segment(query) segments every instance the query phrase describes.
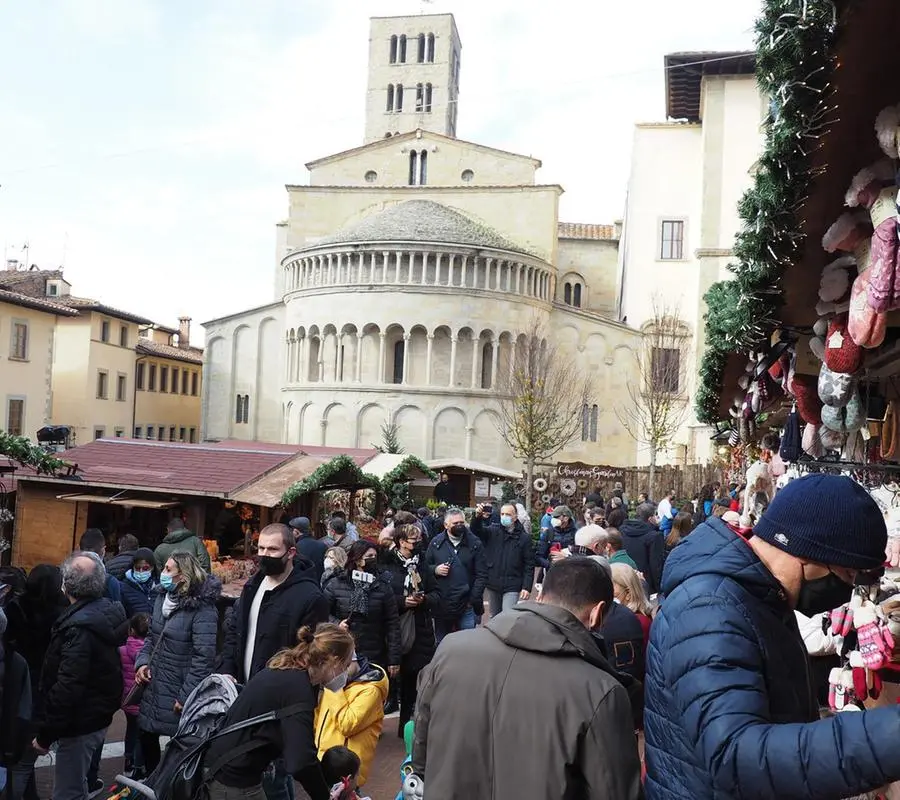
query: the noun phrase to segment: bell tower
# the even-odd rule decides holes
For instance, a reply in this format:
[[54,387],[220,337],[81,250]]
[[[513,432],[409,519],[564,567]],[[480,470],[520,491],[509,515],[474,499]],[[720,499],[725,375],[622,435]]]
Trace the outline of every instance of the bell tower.
[[421,129],[452,137],[456,136],[461,43],[452,13],[414,16],[375,17],[370,20],[370,32],[365,144],[394,135]]

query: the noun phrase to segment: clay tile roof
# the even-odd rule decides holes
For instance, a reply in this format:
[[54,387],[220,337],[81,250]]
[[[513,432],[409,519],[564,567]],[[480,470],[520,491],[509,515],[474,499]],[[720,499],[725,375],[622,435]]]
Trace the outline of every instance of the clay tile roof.
[[146,339],[140,339],[135,349],[139,353],[197,364],[203,364],[203,349],[194,347],[183,348],[161,343],[154,342]]
[[66,451],[59,457],[78,465],[82,483],[109,484],[119,486],[131,486],[143,490],[169,490],[173,493],[227,495],[271,470],[295,455],[291,450],[256,450],[253,442],[244,442],[244,449],[219,447],[214,444],[185,444],[120,438],[116,439],[100,439]]
[[55,301],[72,308],[95,311],[127,321],[143,325],[150,324],[152,321],[143,317],[105,305],[99,301],[88,298],[83,298],[70,295],[58,297]]
[[505,238],[494,229],[470,218],[456,210],[430,200],[410,200],[390,206],[338,231],[333,235],[324,238],[309,246],[316,247],[331,244],[355,242],[410,241],[437,243],[450,243],[518,252],[529,252]]
[[616,225],[585,223],[576,223],[558,222],[558,238],[598,240],[617,240]]
[[4,289],[0,289],[0,302],[4,302],[22,307],[30,308],[64,316],[78,316],[77,310],[68,307],[58,302],[43,298],[33,297]]

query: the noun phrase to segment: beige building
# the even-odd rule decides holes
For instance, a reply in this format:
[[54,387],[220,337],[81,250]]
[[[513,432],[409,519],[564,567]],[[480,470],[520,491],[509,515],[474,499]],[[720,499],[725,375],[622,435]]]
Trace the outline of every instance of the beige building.
[[2,430],[11,435],[34,439],[37,431],[50,421],[52,408],[52,368],[57,319],[77,316],[78,312],[51,300],[33,297],[5,288],[2,278],[5,273],[0,273],[0,399],[2,414]]
[[69,447],[104,437],[137,437],[157,440],[195,442],[199,440],[202,349],[190,347],[190,317],[181,318],[178,330],[154,324],[146,318],[71,294],[71,286],[58,270],[26,269],[12,260],[0,274],[0,343],[9,341],[10,355],[7,359],[0,349],[0,398],[4,402],[5,428],[33,438],[40,427],[50,424],[69,428]]
[[[678,463],[706,462],[711,454],[711,430],[695,421],[692,398],[703,344],[704,295],[712,283],[727,278],[734,238],[739,229],[738,202],[751,181],[753,167],[761,149],[767,104],[757,89],[753,53],[675,53],[665,57],[667,121],[636,125],[621,252],[622,313],[629,326],[640,329],[653,319],[655,303],[679,314],[691,333],[685,386],[680,387],[687,408],[685,424],[663,460]],[[646,463],[649,449],[642,445],[638,451],[639,463]]]
[[136,347],[135,382],[136,389],[132,430],[134,438],[139,438],[196,443],[199,437],[203,350],[190,346],[190,317],[181,317],[178,330],[155,324],[141,329]]
[[[558,204],[563,188],[537,182],[539,160],[455,138],[460,42],[451,14],[372,19],[365,145],[309,162],[309,185],[288,185],[288,218],[277,226],[273,303],[206,323],[202,433],[209,438],[238,438],[362,448],[381,441],[381,425],[396,422],[404,449],[426,459],[453,457],[519,468],[497,432],[496,391],[498,373],[534,319],[595,378],[596,402],[584,409],[582,438],[558,458],[622,465],[634,463],[635,445],[619,424],[614,410],[634,369],[639,333],[618,322],[618,226],[559,222]],[[430,88],[431,110],[416,107],[419,86]],[[403,84],[403,110],[387,111],[399,85]],[[412,86],[413,112],[406,111]]]

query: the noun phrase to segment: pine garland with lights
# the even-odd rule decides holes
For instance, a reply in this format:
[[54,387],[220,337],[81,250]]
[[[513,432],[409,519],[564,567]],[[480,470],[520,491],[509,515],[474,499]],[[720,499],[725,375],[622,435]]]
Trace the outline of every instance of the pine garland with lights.
[[837,10],[832,0],[767,0],[756,24],[756,74],[761,93],[771,101],[765,124],[765,145],[755,170],[754,183],[737,206],[743,225],[734,244],[735,262],[728,267],[736,277],[713,285],[706,295],[706,350],[701,361],[695,409],[699,421],[710,425],[720,420],[719,403],[727,360],[730,353],[751,351],[762,344],[777,324],[782,293],[781,280],[785,270],[798,259],[803,243],[800,210],[812,177],[811,158],[836,111],[829,103],[837,25]]
[[0,456],[4,456],[22,465],[31,467],[39,474],[53,475],[59,470],[66,466],[64,462],[33,443],[25,437],[10,435],[0,430]]
[[296,482],[286,489],[281,498],[282,507],[288,507],[299,497],[307,493],[320,490],[324,487],[335,488],[327,485],[329,481],[342,472],[346,472],[358,488],[380,488],[380,482],[378,478],[363,471],[349,456],[342,454],[321,465],[306,478]]

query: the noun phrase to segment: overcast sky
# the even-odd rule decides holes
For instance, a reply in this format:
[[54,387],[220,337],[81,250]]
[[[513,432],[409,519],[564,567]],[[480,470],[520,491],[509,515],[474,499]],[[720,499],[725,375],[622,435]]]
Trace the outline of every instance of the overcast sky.
[[429,4],[409,0],[0,0],[0,219],[0,241],[9,257],[23,258],[22,244],[30,243],[29,261],[47,269],[62,265],[76,292],[172,325],[181,313],[194,317],[194,343],[202,343],[201,321],[273,300],[274,224],[287,214],[285,183],[307,183],[306,161],[362,144],[369,15],[454,12],[463,44],[458,136],[543,159],[539,181],[564,185],[560,214],[567,221],[611,222],[623,213],[633,123],[664,119],[662,56],[669,51],[749,49],[758,0],[647,0],[612,4],[571,0],[437,0]]

